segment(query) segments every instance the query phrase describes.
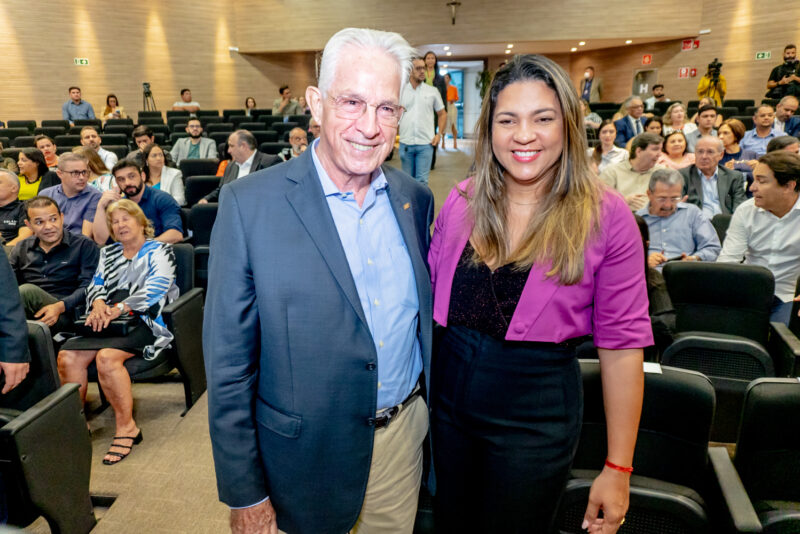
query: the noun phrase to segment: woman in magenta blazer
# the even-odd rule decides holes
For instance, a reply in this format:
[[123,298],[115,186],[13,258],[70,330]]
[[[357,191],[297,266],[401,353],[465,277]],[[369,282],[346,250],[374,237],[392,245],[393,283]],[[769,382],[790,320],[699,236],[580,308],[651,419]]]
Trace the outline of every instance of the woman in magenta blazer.
[[434,463],[437,474],[437,532],[548,533],[569,472],[581,428],[583,399],[575,346],[592,336],[600,357],[608,430],[608,458],[592,487],[583,525],[591,532],[615,532],[625,517],[643,389],[642,347],[652,345],[641,241],[632,213],[618,194],[602,185],[589,169],[584,128],[578,99],[566,73],[552,61],[540,56],[517,56],[497,72],[482,107],[477,130],[475,173],[451,191],[436,222],[429,255],[434,295],[434,320],[445,328],[432,367],[431,392]]

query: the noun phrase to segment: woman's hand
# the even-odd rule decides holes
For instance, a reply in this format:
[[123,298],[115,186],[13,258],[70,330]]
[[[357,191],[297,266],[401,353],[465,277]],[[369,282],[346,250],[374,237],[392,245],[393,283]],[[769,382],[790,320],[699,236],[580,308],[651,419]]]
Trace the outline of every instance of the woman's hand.
[[[616,533],[623,521],[629,505],[630,474],[606,467],[605,466],[603,470],[593,483],[590,490],[589,499],[582,527],[590,533],[605,534],[611,534]],[[603,512],[603,517],[598,519],[598,513],[601,508]]]

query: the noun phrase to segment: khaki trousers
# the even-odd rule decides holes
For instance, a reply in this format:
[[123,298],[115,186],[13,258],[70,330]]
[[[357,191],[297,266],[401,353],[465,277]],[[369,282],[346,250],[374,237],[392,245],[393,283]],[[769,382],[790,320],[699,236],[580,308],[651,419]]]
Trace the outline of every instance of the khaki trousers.
[[423,465],[423,453],[422,446],[429,427],[427,407],[422,397],[418,396],[398,413],[388,426],[375,431],[372,461],[362,511],[350,534],[411,534],[413,530],[417,509]]

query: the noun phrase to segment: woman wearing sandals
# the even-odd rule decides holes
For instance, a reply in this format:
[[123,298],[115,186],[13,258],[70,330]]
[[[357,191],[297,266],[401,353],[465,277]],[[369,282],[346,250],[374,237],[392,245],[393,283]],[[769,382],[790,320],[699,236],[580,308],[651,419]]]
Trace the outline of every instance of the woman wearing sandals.
[[[92,335],[70,338],[63,346],[58,356],[58,367],[62,383],[75,382],[80,384],[81,397],[85,400],[87,385],[87,368],[92,361],[96,361],[99,382],[115,413],[116,431],[112,444],[102,463],[112,466],[127,457],[133,446],[142,441],[142,434],[132,416],[133,403],[130,377],[124,365],[125,361],[135,356],[150,360],[156,358],[170,343],[173,337],[166,327],[161,315],[164,306],[178,297],[178,289],[175,281],[176,263],[171,245],[153,240],[153,227],[137,204],[126,198],[110,204],[106,211],[107,223],[110,235],[116,242],[105,247],[101,251],[97,270],[87,290],[87,308],[90,312],[84,324],[91,329]],[[124,314],[135,321],[124,336],[107,330],[110,323]]]

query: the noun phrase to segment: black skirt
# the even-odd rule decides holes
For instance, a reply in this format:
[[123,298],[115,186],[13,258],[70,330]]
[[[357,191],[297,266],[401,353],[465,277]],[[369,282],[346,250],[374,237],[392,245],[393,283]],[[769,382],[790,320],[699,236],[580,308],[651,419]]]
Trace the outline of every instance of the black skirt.
[[126,336],[99,337],[78,336],[68,339],[62,346],[61,350],[98,350],[106,348],[117,349],[137,355],[142,355],[144,347],[155,344],[156,338],[146,324],[140,323]]

